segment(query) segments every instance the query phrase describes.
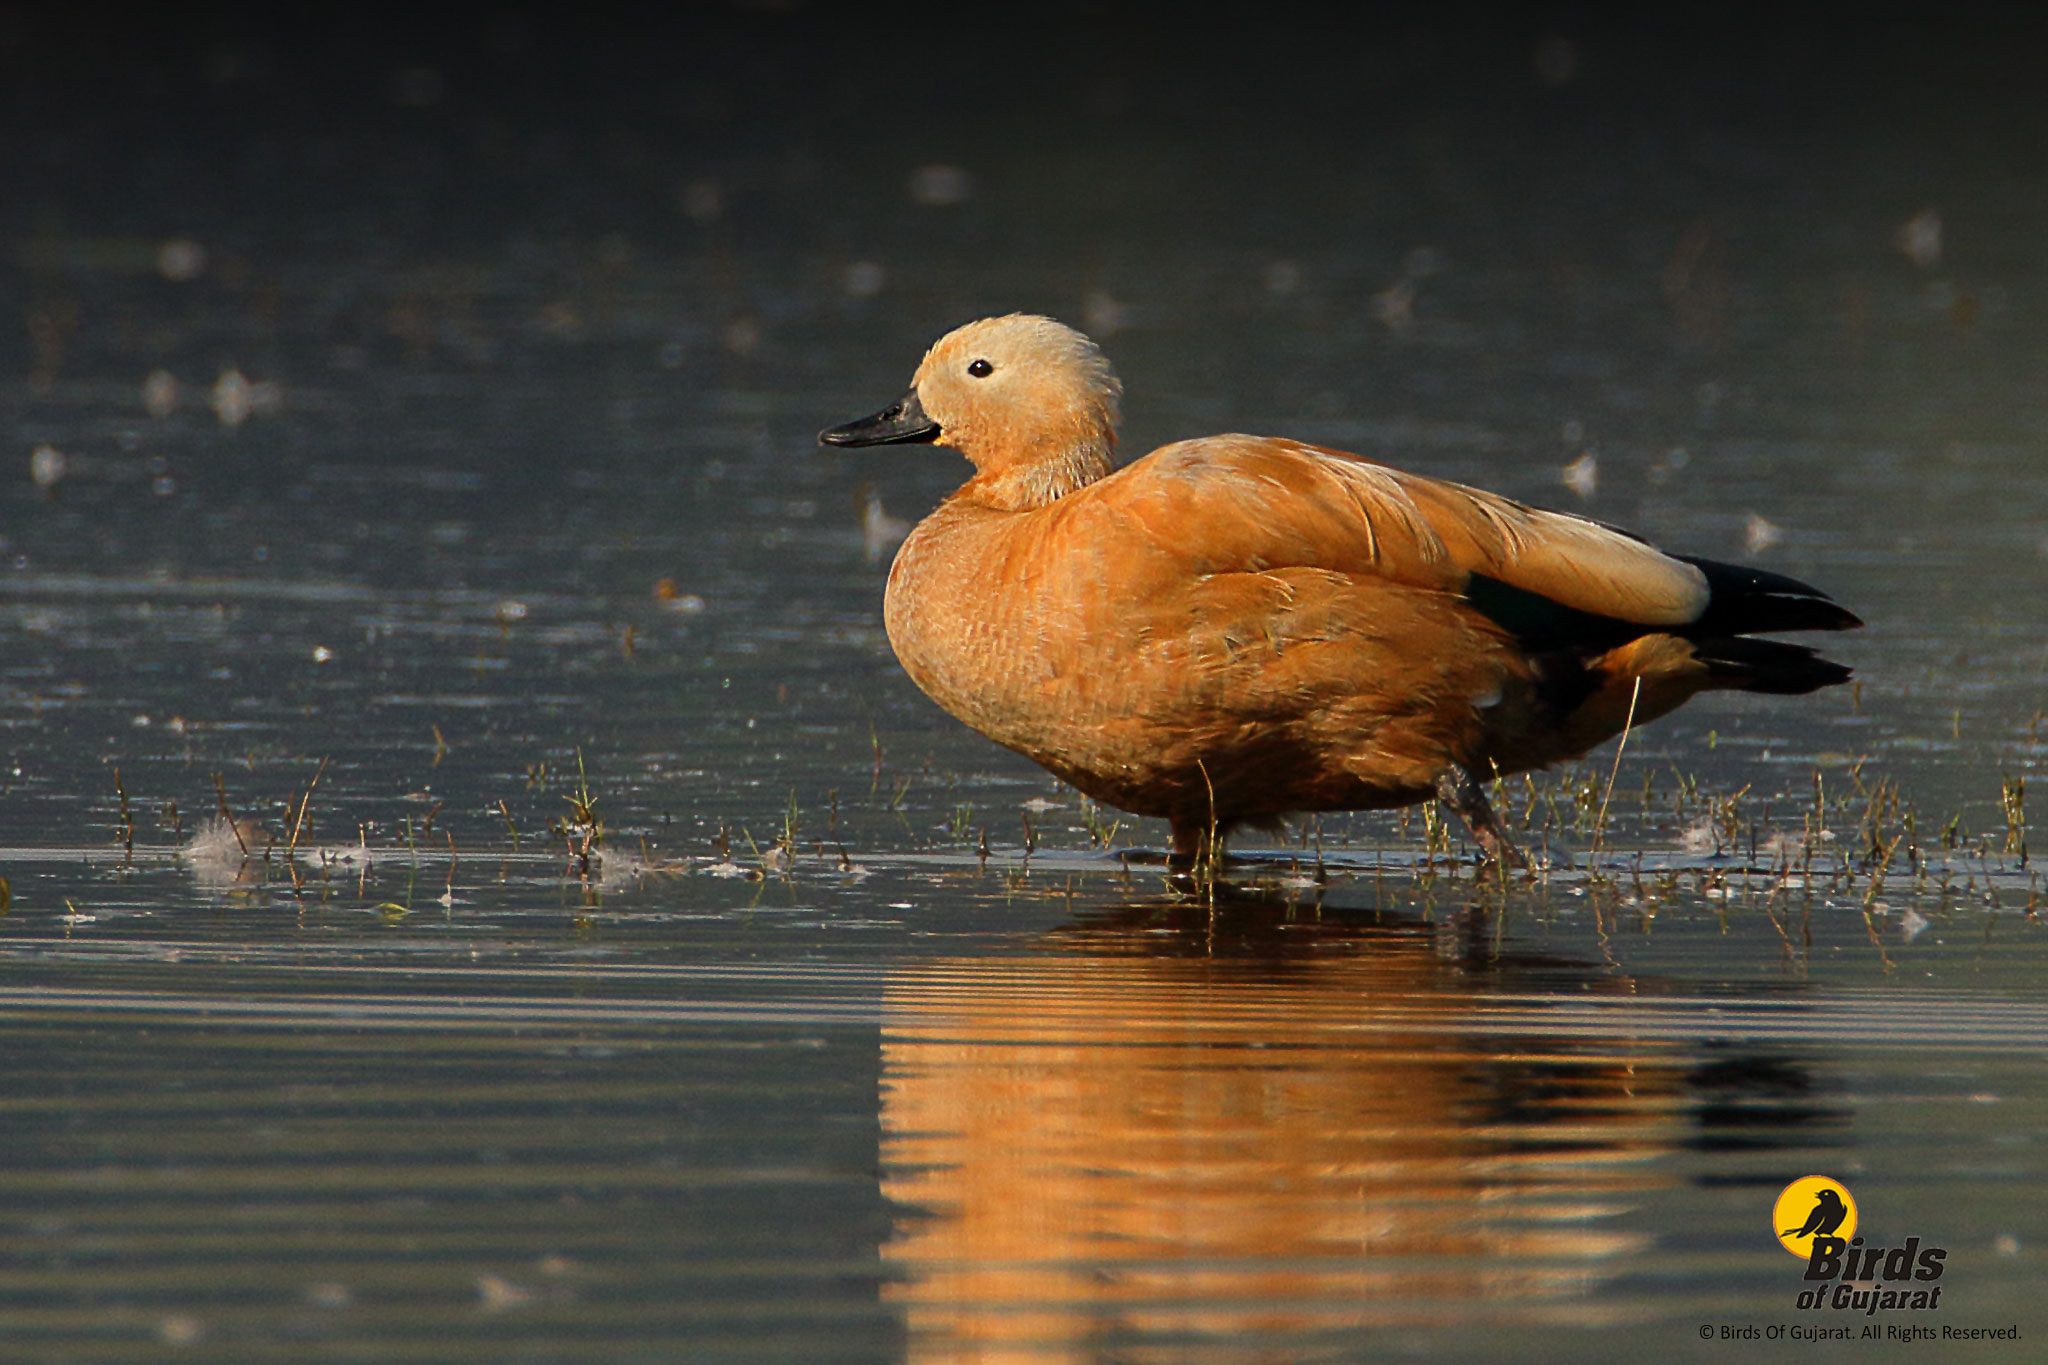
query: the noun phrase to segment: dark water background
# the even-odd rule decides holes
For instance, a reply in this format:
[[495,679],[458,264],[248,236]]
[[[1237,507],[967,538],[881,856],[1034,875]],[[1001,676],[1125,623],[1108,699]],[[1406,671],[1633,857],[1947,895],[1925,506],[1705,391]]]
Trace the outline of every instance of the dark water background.
[[[423,22],[0,12],[0,419],[0,1353],[10,1358],[1283,1360],[1411,1355],[1728,1358],[1700,1325],[1797,1323],[1798,1265],[1769,1239],[1770,1201],[1797,1175],[1836,1174],[1860,1198],[1868,1237],[1951,1248],[1941,1322],[2028,1333],[1942,1352],[2031,1359],[2041,1337],[2043,947],[2020,781],[2039,773],[2048,690],[2048,108],[2023,29],[1683,17],[1651,30],[1494,11],[1194,32],[1177,12],[1070,8],[1031,19],[708,9],[649,24],[515,12]],[[1808,700],[1712,698],[1504,801],[1552,875],[1503,893],[1433,859],[1422,816],[1331,817],[1260,849],[1238,888],[1189,901],[1150,862],[1164,829],[1096,809],[935,711],[893,664],[878,618],[892,525],[928,509],[963,468],[942,451],[819,452],[815,430],[888,402],[932,338],[974,315],[1049,311],[1095,334],[1126,381],[1126,449],[1229,428],[1301,436],[1630,526],[1670,546],[1808,577],[1863,613],[1870,629],[1829,645],[1860,685]]]

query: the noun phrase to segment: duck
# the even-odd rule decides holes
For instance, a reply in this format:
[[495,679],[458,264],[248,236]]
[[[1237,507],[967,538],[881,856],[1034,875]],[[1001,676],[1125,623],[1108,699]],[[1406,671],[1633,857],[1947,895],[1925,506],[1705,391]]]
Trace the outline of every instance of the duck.
[[1118,468],[1114,458],[1123,387],[1098,345],[1051,317],[1019,313],[972,321],[940,337],[917,365],[909,392],[876,413],[820,432],[825,447],[936,445],[964,455],[973,472],[902,540],[888,572],[883,611],[888,639],[909,679],[949,714],[1103,804],[1169,823],[1172,864],[1216,864],[1231,833],[1316,812],[1396,809],[1436,799],[1465,822],[1484,861],[1525,864],[1484,790],[1488,781],[1569,760],[1710,690],[1799,696],[1848,681],[1852,671],[1803,645],[1755,637],[1772,632],[1855,629],[1863,622],[1816,587],[1774,572],[1665,551],[1622,529],[1344,452],[1282,437],[1226,433],[1173,442]]

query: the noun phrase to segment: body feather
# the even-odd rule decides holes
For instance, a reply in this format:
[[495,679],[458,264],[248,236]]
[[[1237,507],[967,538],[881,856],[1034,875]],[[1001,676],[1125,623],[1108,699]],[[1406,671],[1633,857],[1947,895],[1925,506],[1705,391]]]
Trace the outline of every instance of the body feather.
[[[1801,646],[1747,638],[1769,630],[1844,629],[1861,623],[1816,588],[1778,574],[1665,552],[1625,531],[1333,450],[1277,438],[1229,434],[1175,443],[1109,473],[1118,387],[1090,342],[1055,323],[1025,318],[972,323],[935,344],[905,401],[823,438],[847,445],[926,438],[960,448],[977,473],[910,533],[891,568],[884,608],[890,639],[910,678],[951,713],[1105,802],[1170,820],[1183,855],[1209,830],[1305,810],[1390,807],[1442,794],[1477,823],[1493,819],[1471,779],[1555,763],[1715,687],[1796,694],[1844,680],[1849,671]],[[1506,834],[1493,821],[1481,841],[1503,854]]]

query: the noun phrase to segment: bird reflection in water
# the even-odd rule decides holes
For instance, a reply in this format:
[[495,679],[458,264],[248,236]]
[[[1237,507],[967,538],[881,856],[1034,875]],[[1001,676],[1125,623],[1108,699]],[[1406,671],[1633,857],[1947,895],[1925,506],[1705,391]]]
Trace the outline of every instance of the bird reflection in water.
[[[1275,1334],[1501,1317],[1597,1323],[1607,1313],[1588,1292],[1626,1268],[1651,1238],[1623,1216],[1644,1193],[1670,1181],[1656,1159],[1688,1139],[1688,1079],[1700,1057],[1684,1044],[1549,1038],[1524,992],[1635,993],[1638,982],[1557,959],[1499,957],[1485,917],[1422,918],[1311,909],[1228,893],[1212,905],[1179,900],[1128,904],[1055,932],[1022,956],[939,960],[905,967],[885,987],[883,1024],[882,1193],[901,1208],[882,1255],[899,1276],[884,1292],[905,1311],[915,1359],[1090,1358],[1121,1340]],[[1528,1018],[1527,1030],[1499,1028],[1502,1015]]]

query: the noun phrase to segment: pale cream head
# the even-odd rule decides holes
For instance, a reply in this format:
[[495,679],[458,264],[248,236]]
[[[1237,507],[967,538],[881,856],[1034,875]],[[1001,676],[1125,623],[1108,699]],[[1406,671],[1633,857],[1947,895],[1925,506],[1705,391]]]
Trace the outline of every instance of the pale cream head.
[[1007,507],[1041,506],[1110,472],[1116,425],[1120,418],[1120,385],[1107,359],[1088,337],[1047,317],[1015,314],[973,322],[950,332],[931,347],[916,371],[913,386],[924,413],[941,427],[936,441],[961,452],[977,467],[968,491],[971,496]]

